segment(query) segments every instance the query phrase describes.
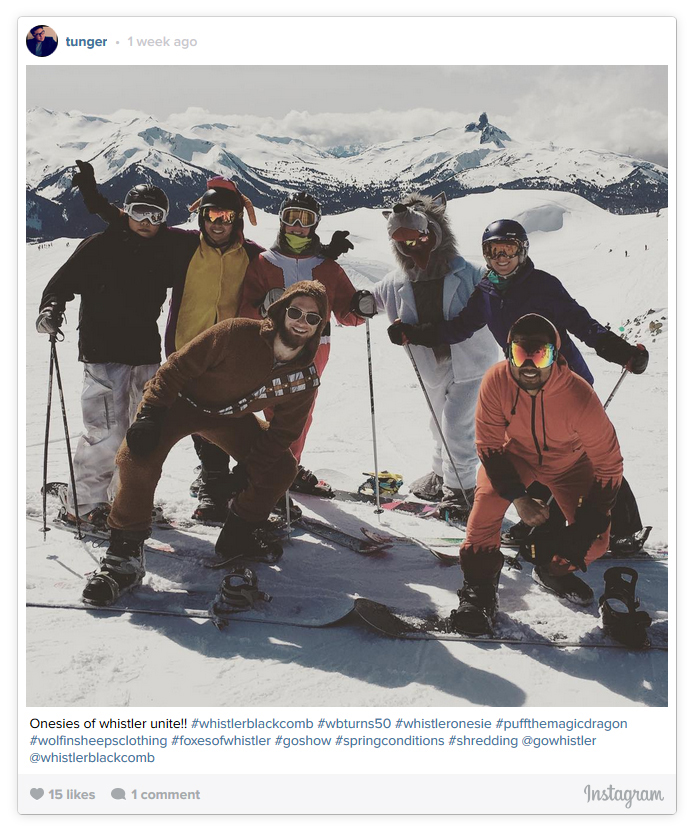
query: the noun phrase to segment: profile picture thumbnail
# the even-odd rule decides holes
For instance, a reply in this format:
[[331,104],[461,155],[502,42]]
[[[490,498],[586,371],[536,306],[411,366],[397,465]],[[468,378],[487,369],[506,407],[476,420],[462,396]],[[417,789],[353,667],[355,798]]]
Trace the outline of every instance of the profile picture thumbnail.
[[36,25],[30,29],[26,37],[26,44],[29,51],[34,55],[38,57],[46,57],[50,55],[57,49],[58,41],[55,31],[50,27],[43,25]]

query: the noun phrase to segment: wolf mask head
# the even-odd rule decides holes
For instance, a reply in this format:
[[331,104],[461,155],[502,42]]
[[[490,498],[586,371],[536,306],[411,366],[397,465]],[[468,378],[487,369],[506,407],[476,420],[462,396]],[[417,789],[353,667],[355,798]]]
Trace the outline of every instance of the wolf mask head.
[[[434,197],[415,192],[407,195],[390,210],[382,212],[388,223],[388,232],[397,261],[407,274],[411,281],[442,279],[449,270],[450,262],[457,253],[456,242],[445,215],[446,199],[444,192]],[[423,235],[429,237],[427,241],[408,246],[406,242],[419,240]]]

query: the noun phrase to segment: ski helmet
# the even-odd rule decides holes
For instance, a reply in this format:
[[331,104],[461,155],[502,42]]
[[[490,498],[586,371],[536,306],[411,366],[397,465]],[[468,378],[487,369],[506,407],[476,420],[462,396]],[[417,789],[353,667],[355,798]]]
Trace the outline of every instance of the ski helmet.
[[529,243],[526,231],[519,222],[507,219],[502,219],[493,222],[485,228],[482,238],[482,249],[488,266],[493,270],[492,261],[489,255],[492,242],[512,243],[516,242],[518,247],[519,267],[526,261],[529,247]]
[[125,198],[124,203],[124,207],[133,204],[146,204],[158,207],[168,214],[169,210],[169,201],[164,191],[160,188],[151,184],[140,184],[130,189]]
[[243,220],[243,202],[238,192],[226,187],[217,187],[208,189],[201,198],[198,205],[198,225],[204,233],[204,220],[207,216],[209,208],[215,208],[219,210],[226,210],[230,211],[234,214],[233,225],[236,229]]
[[311,227],[311,233],[312,235],[321,218],[321,205],[315,198],[306,192],[289,195],[283,201],[281,205],[279,214],[282,223],[292,226],[298,223],[303,227]]

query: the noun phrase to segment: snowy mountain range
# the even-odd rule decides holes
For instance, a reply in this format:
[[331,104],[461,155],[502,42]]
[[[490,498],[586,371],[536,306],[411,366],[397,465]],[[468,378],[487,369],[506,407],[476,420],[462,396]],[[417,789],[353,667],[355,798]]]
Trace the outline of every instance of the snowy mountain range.
[[187,206],[204,191],[206,180],[214,174],[232,177],[258,208],[275,213],[287,191],[307,189],[321,201],[326,213],[341,213],[363,207],[384,207],[412,188],[434,195],[442,190],[451,198],[497,190],[550,190],[574,193],[614,213],[654,212],[667,206],[668,172],[656,164],[609,151],[555,146],[553,142],[519,142],[489,122],[486,113],[463,128],[445,128],[431,134],[368,146],[357,144],[320,149],[296,137],[259,134],[232,123],[202,123],[175,129],[138,113],[124,113],[108,118],[74,112],[55,112],[37,106],[27,114],[27,238],[33,240],[47,240],[63,236],[85,236],[103,226],[83,208],[79,194],[70,188],[76,157],[92,162],[101,190],[109,199],[119,202],[133,185],[148,181],[165,189],[172,204],[170,223],[179,225],[189,217]]

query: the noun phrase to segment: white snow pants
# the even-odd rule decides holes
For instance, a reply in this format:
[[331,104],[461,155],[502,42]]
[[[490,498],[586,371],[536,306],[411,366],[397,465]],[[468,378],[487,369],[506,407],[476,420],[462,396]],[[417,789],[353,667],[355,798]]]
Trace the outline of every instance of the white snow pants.
[[[115,464],[115,456],[135,415],[142,396],[145,383],[152,378],[159,368],[159,364],[133,366],[117,363],[84,363],[84,382],[81,398],[84,433],[80,438],[74,455],[74,470],[80,515],[85,515],[98,505],[112,501],[117,485],[117,472]],[[74,514],[74,504],[72,487],[68,485],[68,511]]]
[[452,465],[433,417],[430,421],[430,428],[435,444],[432,462],[432,470],[442,478],[447,487],[459,489],[460,485],[456,471],[465,490],[475,486],[478,463],[475,441],[475,411],[482,377],[461,382],[454,379],[451,361],[448,360],[436,366],[434,371],[428,370],[422,377],[447,445],[455,465]]

